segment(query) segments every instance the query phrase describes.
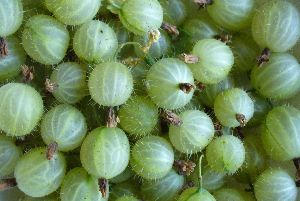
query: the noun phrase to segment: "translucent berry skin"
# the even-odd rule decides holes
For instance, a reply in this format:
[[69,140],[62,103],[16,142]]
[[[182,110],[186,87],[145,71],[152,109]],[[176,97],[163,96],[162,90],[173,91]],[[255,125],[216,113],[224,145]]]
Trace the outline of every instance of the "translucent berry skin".
[[7,176],[12,173],[13,173],[17,162],[21,156],[22,154],[22,152],[20,148],[15,145],[14,141],[10,138],[0,134],[0,178]]
[[256,181],[254,186],[254,190],[257,201],[283,201],[281,200],[290,201],[295,201],[297,197],[297,187],[296,187],[294,179],[285,171],[280,169],[268,169],[261,174]]
[[26,52],[31,58],[40,63],[46,65],[51,65],[58,64],[63,59],[66,54],[67,49],[69,45],[70,37],[68,31],[65,26],[54,18],[49,16],[43,15],[35,15],[28,20],[24,27],[22,35],[22,43],[24,48]]
[[189,154],[193,154],[201,151],[210,143],[214,136],[215,129],[212,121],[210,117],[205,113],[201,111],[197,110],[188,110],[181,113],[179,116],[182,122],[181,126],[170,125],[169,132],[169,137],[172,144],[177,150],[183,153]]
[[24,84],[16,83],[9,83],[0,87],[0,129],[8,135],[13,136],[22,136],[28,134],[36,127],[42,116],[43,112],[43,103],[42,98],[36,90],[29,86]]
[[117,37],[114,31],[110,26],[105,23],[98,20],[92,20],[80,26],[80,27],[75,33],[73,41],[73,47],[76,54],[79,58],[91,63],[100,63],[106,61],[112,60],[118,47],[118,42]]
[[60,194],[61,201],[82,201],[91,200],[104,201],[108,199],[106,198],[102,198],[102,194],[99,190],[98,182],[98,178],[96,178],[88,174],[84,169],[85,168],[78,167],[69,171],[65,177],[62,183]]
[[170,23],[173,25],[177,26],[183,23],[186,17],[187,17],[187,13],[185,4],[180,0],[161,0],[159,1],[163,9],[163,15],[164,13],[163,19],[165,22]]
[[292,48],[296,43],[300,36],[300,15],[298,10],[292,4],[287,1],[281,1],[277,0],[268,2],[260,7],[256,12],[253,19],[252,26],[252,34],[255,41],[263,48],[269,48],[273,52],[284,52]]
[[22,23],[23,17],[23,8],[22,1],[20,0],[1,0],[0,9],[0,17],[1,21],[0,28],[0,37],[5,37],[10,35],[14,33],[18,30]]
[[109,180],[109,182],[117,184],[120,183],[122,183],[132,178],[134,175],[133,171],[132,171],[130,166],[128,166],[122,173],[113,178]]
[[78,102],[85,96],[88,94],[88,89],[86,79],[86,71],[83,66],[77,63],[71,62],[67,62],[59,65],[57,67],[52,73],[50,78],[51,82],[55,83],[57,85],[56,86],[52,94],[60,103],[74,104]]
[[233,174],[242,166],[245,159],[245,149],[240,139],[231,135],[224,135],[220,137],[219,137],[214,140],[207,146],[206,153],[206,158],[209,166],[214,170],[218,172],[229,174]]
[[122,130],[118,128],[112,128],[100,127],[93,130],[85,139],[81,147],[80,156],[81,163],[88,173],[98,178],[110,179],[122,173],[126,168],[129,162],[130,148],[128,138]]
[[180,197],[179,197],[178,201],[216,201],[216,199],[206,190],[202,188],[203,189],[198,189],[198,187],[191,187],[193,188],[189,188],[181,193]]
[[149,95],[154,103],[158,106],[167,109],[177,109],[186,105],[191,99],[195,90],[193,88],[188,94],[182,91],[179,86],[181,83],[185,83],[194,84],[194,80],[193,75],[187,65],[178,59],[170,58],[160,60],[151,67],[147,75],[146,79],[148,91]]
[[131,153],[130,163],[133,170],[135,172],[140,176],[145,179],[154,180],[162,178],[166,176],[171,170],[173,165],[174,159],[174,153],[171,145],[164,138],[156,136],[147,136],[137,141],[133,147]]
[[65,24],[70,25],[79,25],[84,23],[93,19],[94,15],[95,16],[99,9],[101,4],[101,0],[90,0],[86,1],[76,0],[71,1],[61,0],[46,0],[45,2],[46,6],[54,15],[57,19]]
[[234,54],[235,58],[234,68],[239,71],[246,72],[250,71],[256,64],[256,60],[255,58],[260,54],[259,50],[260,51],[259,47],[252,38],[252,36],[250,36],[244,33],[241,34],[236,36],[234,35],[232,39],[232,43],[230,45]]
[[255,93],[248,93],[249,97],[250,96],[254,103],[254,112],[253,116],[250,121],[249,121],[247,125],[250,126],[254,126],[260,124],[264,121],[265,118],[268,113],[272,108],[268,100],[259,95]]
[[48,196],[40,197],[36,197],[36,198],[25,195],[25,197],[23,196],[24,197],[20,200],[18,201],[59,201],[59,197],[56,197],[58,196],[54,193]]
[[253,16],[255,5],[255,1],[253,0],[240,0],[238,3],[234,0],[214,0],[213,4],[208,6],[207,8],[208,12],[211,17],[218,25],[223,27],[228,30],[233,31],[238,31],[247,27],[251,25],[251,21]]
[[255,199],[251,194],[246,192],[246,191],[241,190],[232,188],[223,188],[213,193],[214,197],[219,201],[251,201],[255,201]]
[[131,73],[128,68],[124,65],[120,63],[114,62],[106,62],[96,66],[90,75],[88,83],[90,93],[93,99],[99,104],[105,106],[117,106],[122,104],[126,102],[131,95],[133,88],[133,79]]
[[219,93],[220,94],[221,92],[234,87],[234,81],[231,77],[227,76],[225,79],[218,83],[217,84],[205,85],[205,89],[199,94],[199,99],[201,102],[202,103],[207,106],[213,108],[215,100],[215,99]]
[[131,72],[133,77],[134,83],[134,93],[138,95],[147,95],[146,82],[146,78],[148,71],[150,67],[148,64],[142,62],[142,63],[139,64],[131,68]]
[[151,31],[159,29],[163,21],[163,10],[160,4],[157,0],[128,0],[123,3],[120,11],[119,12],[119,17],[124,27],[125,27],[130,31],[137,35],[144,35],[150,32]]
[[273,53],[270,58],[269,62],[265,64],[261,67],[255,66],[252,71],[251,76],[251,82],[253,86],[259,93],[265,97],[275,99],[286,99],[291,97],[297,93],[300,89],[299,78],[300,80],[300,66],[296,58],[291,55],[287,53]]
[[120,124],[123,129],[128,133],[133,136],[138,137],[144,136],[150,133],[154,128],[158,121],[158,109],[153,102],[146,97],[140,96],[135,96],[128,100],[121,108],[118,113],[118,115],[120,119]]
[[173,170],[171,170],[166,176],[161,179],[155,181],[151,180],[144,180],[142,184],[141,190],[143,197],[144,195],[145,200],[152,201],[173,201],[175,198],[179,193],[184,185],[185,180],[183,176],[178,174]]
[[7,44],[8,50],[8,55],[3,57],[0,56],[0,81],[2,81],[6,79],[12,78],[16,76],[20,73],[21,67],[21,65],[25,63],[26,57],[25,51],[24,50],[21,44],[21,42],[18,38],[14,36],[10,36],[10,37],[5,38]]
[[247,123],[252,117],[254,113],[254,104],[252,100],[245,91],[242,90],[237,88],[233,88],[225,91],[221,93],[216,97],[214,105],[214,111],[217,118],[223,126],[232,127],[237,127],[241,125],[241,123],[237,120],[237,116],[235,115],[239,114],[244,115],[246,122]]
[[123,197],[124,196],[133,196],[139,194],[139,187],[132,182],[126,181],[128,182],[123,182],[119,184],[113,185],[110,192],[109,199],[109,200],[114,201],[115,201],[119,198]]
[[[163,31],[159,32],[161,33],[160,37],[158,41],[153,43],[149,50],[148,54],[152,57],[155,58],[160,58],[160,57],[168,55],[171,51],[171,42],[170,38],[167,34],[167,33]],[[143,46],[147,45],[147,44],[149,40],[149,34],[143,36],[135,35],[134,37],[134,41],[139,43]],[[135,46],[135,48],[134,49],[136,54],[140,57],[141,57],[145,54],[144,53],[139,46]]]
[[271,157],[272,159],[284,161],[291,160],[300,157],[300,144],[299,140],[300,134],[300,111],[293,107],[289,106],[279,106],[270,111],[267,116],[265,122],[262,134],[262,138],[264,147],[266,151]]
[[232,67],[234,63],[234,57],[232,52],[230,48],[224,43],[218,40],[214,39],[204,39],[197,42],[192,50],[192,54],[199,58],[199,62],[189,65],[194,75],[195,79],[205,84],[215,84],[225,79]]
[[16,166],[14,174],[18,185],[18,188],[26,194],[32,197],[42,197],[47,195],[57,190],[60,186],[65,175],[66,169],[66,162],[64,156],[58,152],[54,154],[52,160],[47,160],[46,155],[46,148],[34,148],[21,157]]
[[59,105],[53,108],[48,112],[46,114],[43,118],[41,125],[41,135],[45,143],[48,145],[51,143],[56,142],[58,145],[58,150],[63,151],[69,151],[74,149],[80,146],[87,131],[87,127],[86,123],[85,118],[79,110],[74,107],[69,105],[63,104],[64,105]]

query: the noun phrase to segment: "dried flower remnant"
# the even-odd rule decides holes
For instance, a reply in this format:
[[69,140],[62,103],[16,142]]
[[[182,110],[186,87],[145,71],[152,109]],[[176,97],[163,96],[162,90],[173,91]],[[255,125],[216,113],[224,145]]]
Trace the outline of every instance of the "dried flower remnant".
[[199,57],[195,55],[183,53],[184,54],[182,54],[178,57],[187,64],[194,64],[199,62]]
[[262,51],[261,55],[258,56],[256,60],[257,60],[257,63],[259,67],[261,67],[269,61],[271,54],[271,53],[270,49],[266,48]]
[[246,126],[247,122],[247,121],[246,117],[242,114],[236,114],[236,120],[240,123],[240,127],[242,127]]
[[173,166],[178,172],[181,175],[189,176],[194,170],[194,169],[196,166],[196,164],[192,161],[186,160],[188,161],[184,160],[175,160]]
[[8,49],[6,40],[4,38],[0,37],[0,57],[4,57],[8,55]]
[[107,190],[108,180],[106,179],[99,179],[98,181],[99,191],[101,192],[102,196],[102,198],[106,198],[107,194]]
[[22,65],[21,67],[22,75],[22,81],[25,83],[27,83],[33,80],[34,78],[34,71],[33,67],[30,67],[26,65]]
[[57,84],[53,82],[49,79],[47,78],[45,82],[45,87],[48,92],[53,93],[56,89],[58,86]]
[[114,109],[112,108],[114,107],[110,107],[108,110],[107,123],[106,127],[107,126],[109,128],[113,128],[117,127],[117,124],[120,123],[120,119],[119,118],[116,114]]
[[226,44],[226,45],[232,42],[232,35],[228,34],[222,34],[214,36],[214,38]]
[[204,8],[208,5],[212,5],[213,4],[213,0],[194,0],[194,1],[199,7],[200,8]]
[[47,160],[51,160],[56,152],[57,152],[58,146],[59,145],[55,142],[51,143],[50,143],[47,148],[46,156]]
[[180,82],[179,87],[184,93],[188,94],[196,87],[192,84],[188,83],[181,83]]
[[162,22],[161,28],[171,35],[177,36],[179,35],[179,31],[176,26],[165,22],[163,24]]
[[171,111],[167,110],[163,110],[162,112],[162,116],[164,120],[171,124],[175,126],[179,126],[182,125],[182,121],[179,116],[174,113]]

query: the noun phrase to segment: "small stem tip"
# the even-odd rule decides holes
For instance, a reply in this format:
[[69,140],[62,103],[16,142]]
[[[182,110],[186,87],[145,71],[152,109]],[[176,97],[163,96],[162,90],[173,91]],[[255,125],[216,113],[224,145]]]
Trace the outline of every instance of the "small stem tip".
[[226,34],[221,34],[214,36],[215,39],[220,41],[226,44],[227,46],[227,44],[232,42],[232,35]]
[[106,198],[107,194],[107,190],[108,180],[106,179],[99,179],[98,181],[99,191],[101,192],[102,196],[102,198]]
[[10,178],[8,179],[1,179],[0,184],[0,191],[3,191],[13,187],[17,186],[17,183],[15,178]]
[[199,7],[200,8],[204,8],[208,5],[212,5],[213,4],[213,0],[194,0],[194,1]]
[[107,124],[106,126],[109,128],[113,128],[117,127],[117,124],[121,122],[120,121],[117,115],[116,115],[115,111],[113,107],[111,107],[108,109]]
[[242,114],[236,114],[236,120],[240,123],[240,127],[242,127],[246,126],[247,122],[247,121],[246,117]]
[[28,67],[27,65],[23,65],[21,66],[22,74],[22,81],[25,83],[27,83],[33,80],[34,79],[33,68],[34,67]]
[[47,160],[51,160],[56,152],[57,152],[58,146],[59,145],[55,142],[53,142],[49,144],[47,148],[46,156]]
[[171,124],[175,126],[179,126],[182,125],[182,121],[179,116],[174,113],[171,111],[167,110],[163,110],[162,112],[162,116],[164,120]]
[[3,57],[8,56],[8,49],[6,40],[4,38],[0,37],[0,57]]
[[184,93],[189,94],[194,88],[195,90],[195,86],[193,84],[187,83],[181,83],[180,82],[179,87]]
[[188,161],[182,160],[175,160],[173,166],[173,167],[177,170],[178,174],[186,176],[188,176],[193,172],[195,167],[196,167],[196,164],[192,161],[186,160]]
[[48,92],[52,93],[57,89],[58,85],[50,80],[50,79],[47,78],[45,82],[45,87]]
[[179,55],[179,59],[180,59],[187,64],[194,64],[199,62],[199,57],[195,55],[183,53],[184,54]]
[[258,67],[261,67],[268,62],[269,62],[270,56],[271,56],[271,52],[270,49],[266,48],[264,49],[263,49],[262,53],[256,58]]
[[176,26],[165,22],[163,22],[161,26],[161,28],[167,32],[167,33],[171,35],[178,36],[179,34],[179,32]]

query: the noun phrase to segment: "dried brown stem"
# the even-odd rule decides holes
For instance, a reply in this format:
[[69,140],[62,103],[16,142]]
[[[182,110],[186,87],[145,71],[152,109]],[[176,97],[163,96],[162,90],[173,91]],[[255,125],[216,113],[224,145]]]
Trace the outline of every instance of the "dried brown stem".
[[246,115],[240,114],[236,114],[236,120],[240,123],[240,127],[242,127],[246,126],[247,122],[247,120],[245,116]]
[[108,180],[106,179],[99,179],[98,181],[99,191],[101,192],[102,196],[102,198],[106,198],[107,194],[107,190]]
[[183,53],[183,54],[180,55],[179,58],[180,59],[183,61],[187,64],[194,64],[199,62],[199,57],[195,55]]
[[186,160],[188,161],[182,160],[175,160],[173,166],[177,171],[180,175],[188,176],[193,172],[195,167],[196,167],[196,164],[192,161]]
[[117,115],[116,115],[115,111],[113,107],[111,107],[108,109],[107,124],[106,126],[109,128],[113,128],[117,127],[117,124],[121,122],[120,121]]
[[175,126],[179,126],[182,125],[182,121],[179,116],[174,113],[171,111],[167,110],[163,110],[162,112],[162,116],[165,121]]
[[193,84],[187,83],[181,83],[180,82],[179,87],[184,93],[189,94],[194,88],[195,90],[195,86]]
[[15,178],[10,178],[8,179],[1,179],[0,184],[0,191],[3,191],[13,187],[17,186],[17,183]]
[[58,144],[55,142],[53,142],[49,144],[47,148],[46,156],[47,160],[51,160],[57,151],[58,149]]
[[3,57],[8,56],[8,48],[6,40],[4,38],[0,37],[0,58]]
[[257,63],[258,67],[261,67],[268,62],[269,62],[270,56],[271,56],[271,52],[270,49],[266,48],[262,51],[261,55],[258,56],[256,60],[257,60]]
[[167,32],[168,34],[172,35],[177,36],[179,35],[179,31],[176,26],[165,22],[163,22],[161,26],[161,28]]

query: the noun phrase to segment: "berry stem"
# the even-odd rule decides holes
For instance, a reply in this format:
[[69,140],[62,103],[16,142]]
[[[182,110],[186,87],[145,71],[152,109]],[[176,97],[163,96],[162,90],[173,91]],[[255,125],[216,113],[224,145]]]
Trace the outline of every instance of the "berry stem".
[[109,128],[115,128],[120,121],[118,117],[115,112],[114,108],[112,107],[111,106],[108,110],[107,125],[105,125]]
[[180,83],[179,85],[180,91],[181,89],[184,93],[188,94],[196,87],[192,84],[188,83]]
[[102,198],[106,198],[107,194],[107,190],[108,180],[106,179],[100,178],[98,181],[99,191],[101,192],[102,196]]
[[5,39],[1,37],[0,38],[0,57],[3,57],[8,56],[8,52],[7,43]]
[[161,116],[162,114],[163,119],[167,122],[175,126],[179,126],[182,125],[182,121],[179,116],[174,113],[171,111],[167,110],[163,110]]
[[17,183],[15,178],[10,178],[8,179],[1,179],[0,184],[0,191],[3,191],[13,187],[17,186]]
[[201,155],[199,159],[199,192],[201,190],[203,185],[202,170],[202,160],[204,156],[205,155]]
[[53,142],[49,144],[47,148],[46,156],[47,160],[51,160],[56,152],[57,152],[58,148],[58,144],[55,142]]

